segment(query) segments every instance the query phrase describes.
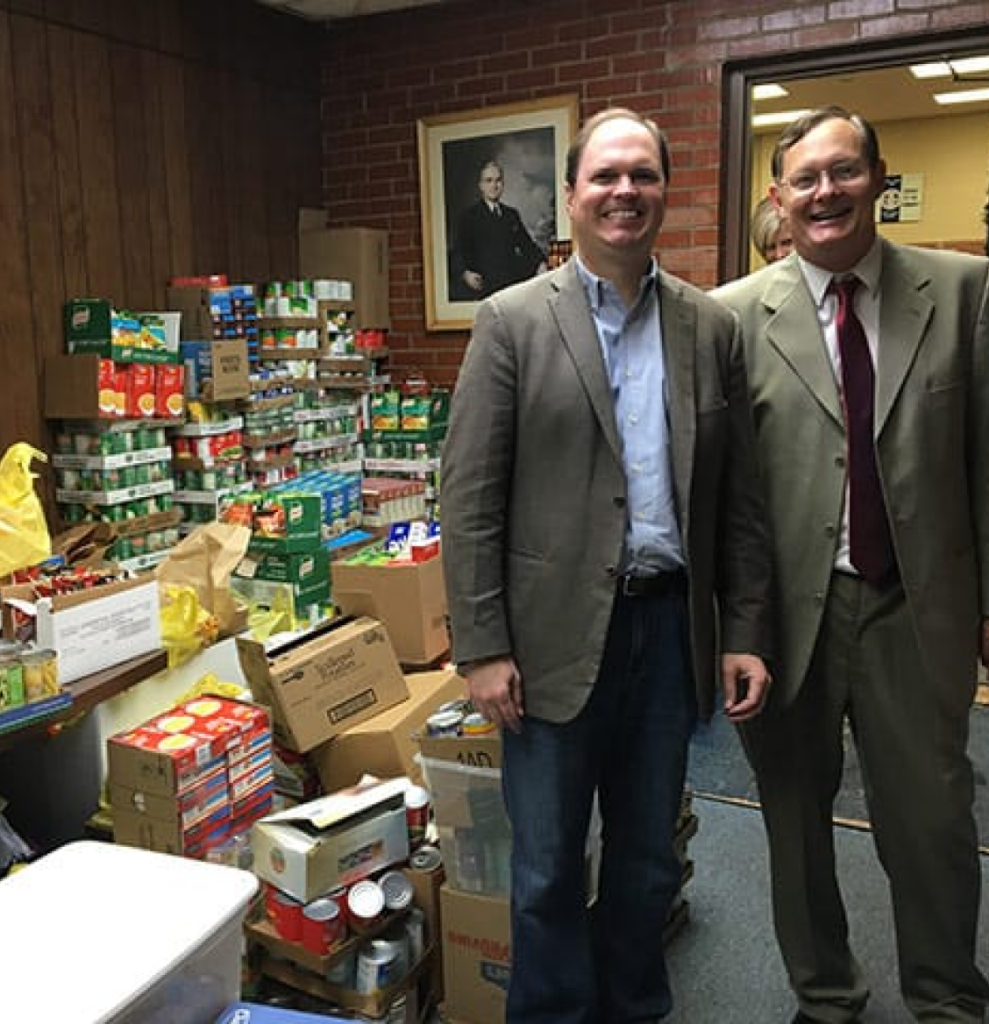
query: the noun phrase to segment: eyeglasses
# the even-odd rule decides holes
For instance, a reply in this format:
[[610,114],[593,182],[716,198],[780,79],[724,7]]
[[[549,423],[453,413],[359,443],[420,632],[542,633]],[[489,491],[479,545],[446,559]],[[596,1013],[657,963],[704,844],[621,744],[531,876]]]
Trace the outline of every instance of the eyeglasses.
[[790,188],[795,195],[810,195],[821,185],[825,176],[833,185],[842,186],[852,185],[862,180],[869,173],[866,164],[861,161],[842,161],[834,164],[830,167],[819,171],[806,170],[800,171],[789,177],[782,179],[781,183]]

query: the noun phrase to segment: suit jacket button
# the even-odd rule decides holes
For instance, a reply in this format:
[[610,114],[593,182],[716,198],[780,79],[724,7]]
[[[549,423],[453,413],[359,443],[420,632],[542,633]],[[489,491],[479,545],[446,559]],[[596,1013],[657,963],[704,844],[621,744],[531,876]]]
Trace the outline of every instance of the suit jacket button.
[[608,565],[606,568],[606,572],[609,576],[613,577],[617,575],[617,567],[613,565]]
[[624,508],[626,505],[626,501],[625,497],[619,496],[614,498],[614,503],[616,507],[620,508]]

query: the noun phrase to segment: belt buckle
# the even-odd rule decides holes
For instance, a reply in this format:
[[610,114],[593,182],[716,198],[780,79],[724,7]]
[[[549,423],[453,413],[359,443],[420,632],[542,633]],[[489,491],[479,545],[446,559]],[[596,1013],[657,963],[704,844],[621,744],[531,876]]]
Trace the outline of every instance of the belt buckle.
[[625,597],[634,597],[639,596],[639,592],[634,588],[638,580],[630,573],[625,573],[620,578],[620,594]]

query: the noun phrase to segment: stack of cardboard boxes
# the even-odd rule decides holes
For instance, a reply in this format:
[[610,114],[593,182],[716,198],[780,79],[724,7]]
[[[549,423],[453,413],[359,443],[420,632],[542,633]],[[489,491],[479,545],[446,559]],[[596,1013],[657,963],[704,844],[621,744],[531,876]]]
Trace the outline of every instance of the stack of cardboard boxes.
[[197,697],[184,702],[137,727],[112,736],[107,743],[110,792],[115,842],[179,855],[203,858],[271,810],[274,789],[269,718],[264,708],[218,697]]

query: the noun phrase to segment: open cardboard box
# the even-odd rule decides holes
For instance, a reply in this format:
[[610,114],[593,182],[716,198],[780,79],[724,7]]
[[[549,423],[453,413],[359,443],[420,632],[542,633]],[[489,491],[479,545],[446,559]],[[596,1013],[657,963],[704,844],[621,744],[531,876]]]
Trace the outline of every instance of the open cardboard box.
[[59,681],[64,684],[161,648],[158,583],[145,577],[111,582],[94,588],[73,593],[36,599],[31,584],[19,584],[2,588],[4,637],[13,640],[15,628],[13,602],[23,610],[32,609],[35,619],[35,642],[39,647],[53,650],[57,653]]
[[385,624],[399,661],[405,665],[430,665],[449,651],[447,623],[448,608],[441,555],[422,562],[398,562],[371,564],[338,560],[331,563],[332,599],[345,614],[372,616]]
[[248,636],[237,636],[236,643],[240,663],[256,700],[272,708],[274,737],[283,745],[304,754],[347,729],[408,698],[408,690],[384,625],[369,618],[342,618],[308,632],[266,645]]
[[349,885],[382,869],[405,860],[409,852],[404,796],[410,781],[403,777],[354,786],[268,816],[255,823],[252,828],[253,869],[260,877],[299,900],[307,902],[339,885]]

